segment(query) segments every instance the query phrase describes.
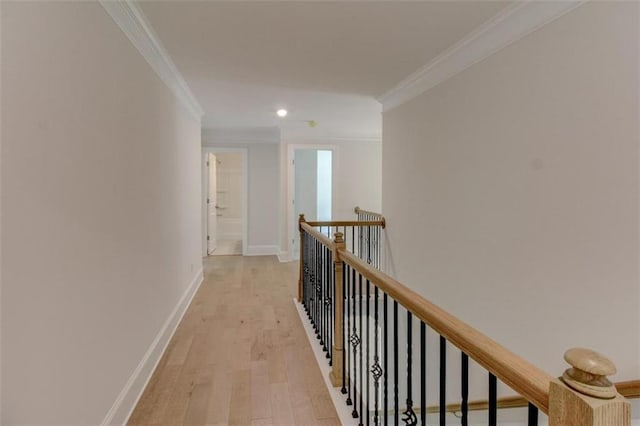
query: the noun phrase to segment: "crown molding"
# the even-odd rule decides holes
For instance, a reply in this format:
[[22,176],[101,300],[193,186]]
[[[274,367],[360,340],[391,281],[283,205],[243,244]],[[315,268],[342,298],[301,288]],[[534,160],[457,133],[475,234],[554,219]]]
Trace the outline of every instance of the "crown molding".
[[483,60],[530,33],[549,23],[582,4],[586,0],[550,1],[527,0],[513,3],[469,34],[421,68],[407,77],[390,90],[377,99],[383,104],[383,111],[388,111],[416,97],[461,72],[474,64]]
[[283,143],[290,144],[311,144],[334,143],[342,143],[340,142],[348,143],[352,142],[371,143],[382,143],[382,137],[350,137],[328,136],[326,137],[314,137],[310,138],[304,137],[282,137]]
[[204,111],[189,88],[186,82],[172,60],[140,8],[134,0],[98,0],[102,6],[162,80],[174,94],[187,108],[197,120],[201,121]]
[[202,143],[204,146],[211,145],[216,145],[230,143],[247,143],[251,144],[260,143],[280,143],[281,136],[279,127],[253,127],[249,128],[211,128],[202,130]]

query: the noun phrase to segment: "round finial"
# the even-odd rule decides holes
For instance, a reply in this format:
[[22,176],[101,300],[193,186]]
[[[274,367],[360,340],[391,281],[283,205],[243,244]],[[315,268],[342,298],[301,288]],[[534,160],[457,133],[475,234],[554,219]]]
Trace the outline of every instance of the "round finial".
[[336,232],[334,235],[334,242],[337,243],[343,243],[344,241],[344,236],[342,232]]
[[354,210],[356,214],[358,214],[360,210],[359,206],[356,206]]
[[617,393],[615,386],[606,377],[616,373],[616,368],[612,361],[600,354],[592,350],[583,348],[572,348],[565,352],[564,358],[572,367],[564,372],[562,379],[568,386],[581,393],[598,398],[606,399],[615,397]]
[[304,214],[299,214],[299,220],[300,222],[304,222],[305,220]]

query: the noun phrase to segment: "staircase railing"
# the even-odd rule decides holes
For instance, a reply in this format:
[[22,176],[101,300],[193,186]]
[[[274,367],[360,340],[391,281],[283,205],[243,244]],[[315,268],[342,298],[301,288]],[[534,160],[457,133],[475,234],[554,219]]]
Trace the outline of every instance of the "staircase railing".
[[[630,404],[605,377],[616,372],[613,364],[602,356],[586,349],[568,350],[564,357],[572,366],[558,380],[379,270],[362,256],[365,248],[357,255],[349,250],[340,226],[359,226],[366,230],[367,224],[347,225],[343,223],[307,222],[301,217],[300,226],[301,249],[299,296],[332,368],[330,378],[333,385],[339,387],[359,424],[398,424],[400,420],[409,425],[433,423],[444,425],[452,420],[452,412],[460,416],[456,421],[463,425],[483,423],[497,425],[499,406],[504,406],[504,398],[498,398],[498,388],[504,394],[507,386],[521,397],[516,402],[527,404],[526,425],[537,425],[540,412],[548,417],[549,425],[630,426]],[[486,413],[482,414],[469,396],[486,393]],[[327,226],[334,232],[332,239],[316,227]],[[384,226],[384,217],[375,217],[376,226]]]

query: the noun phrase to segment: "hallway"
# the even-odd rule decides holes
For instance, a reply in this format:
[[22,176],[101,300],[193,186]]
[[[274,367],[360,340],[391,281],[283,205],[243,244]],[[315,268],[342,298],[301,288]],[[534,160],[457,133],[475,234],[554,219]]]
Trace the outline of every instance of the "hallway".
[[186,313],[129,421],[130,425],[224,424],[323,425],[339,424],[336,413],[300,321],[292,300],[296,293],[297,263],[279,263],[275,256],[256,257],[218,256],[204,259],[205,280]]

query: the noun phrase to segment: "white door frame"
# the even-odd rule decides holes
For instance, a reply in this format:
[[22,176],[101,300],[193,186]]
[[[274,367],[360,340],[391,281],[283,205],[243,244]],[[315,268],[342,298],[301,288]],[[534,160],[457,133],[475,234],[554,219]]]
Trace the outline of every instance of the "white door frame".
[[207,257],[207,240],[208,226],[206,221],[207,215],[207,206],[206,201],[209,188],[208,175],[208,171],[206,163],[208,153],[238,152],[242,154],[242,173],[243,177],[241,202],[242,220],[242,255],[246,256],[247,246],[248,214],[248,148],[220,147],[202,146],[202,173],[203,179],[202,198],[203,224],[202,229],[203,253],[203,257]]
[[[288,219],[287,224],[287,244],[290,255],[289,259],[298,259],[297,253],[294,253],[294,239],[299,238],[299,234],[293,231],[298,219],[295,215],[294,199],[295,195],[295,170],[293,162],[295,155],[295,150],[301,149],[332,150],[332,220],[336,220],[334,216],[336,211],[335,203],[338,198],[337,193],[340,186],[336,184],[336,180],[339,161],[339,151],[337,145],[327,144],[288,144],[287,159],[287,191],[288,195],[287,200],[287,215]],[[314,220],[317,218],[305,218],[308,220]]]

